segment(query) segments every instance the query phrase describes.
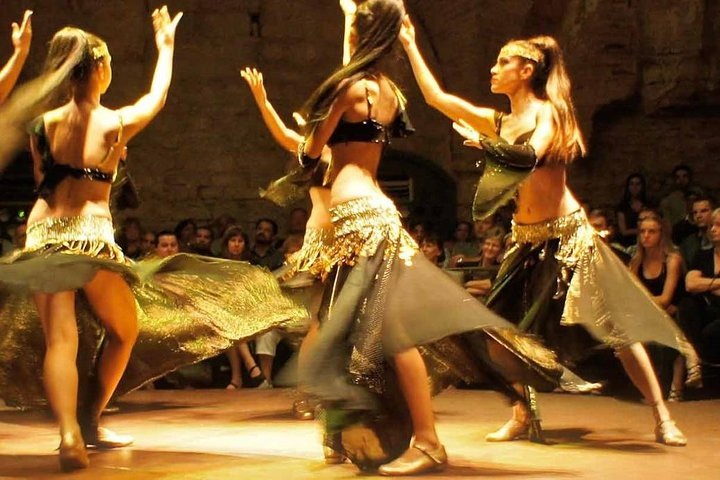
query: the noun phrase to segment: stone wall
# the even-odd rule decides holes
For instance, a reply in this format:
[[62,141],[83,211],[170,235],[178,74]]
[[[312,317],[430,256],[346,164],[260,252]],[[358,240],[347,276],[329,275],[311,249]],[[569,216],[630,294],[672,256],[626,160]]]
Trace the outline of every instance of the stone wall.
[[[575,89],[576,105],[591,146],[591,156],[574,165],[570,181],[579,195],[595,204],[612,204],[619,198],[624,177],[632,171],[645,171],[658,186],[676,162],[692,164],[705,186],[720,187],[720,170],[715,165],[720,147],[719,84],[720,2],[659,0],[405,0],[417,27],[421,48],[434,72],[447,89],[476,103],[506,109],[506,100],[489,94],[489,70],[506,39],[544,32],[555,34],[564,46]],[[281,173],[288,158],[267,133],[238,70],[248,64],[262,69],[271,100],[286,121],[323,77],[340,62],[342,21],[336,0],[262,0],[262,38],[249,36],[248,0],[178,0],[171,2],[172,10],[186,12],[178,31],[174,80],[164,111],[130,146],[131,168],[143,195],[143,205],[136,213],[152,228],[166,228],[185,216],[204,220],[227,212],[247,223],[265,213],[282,219],[285,214],[257,198],[257,189]],[[4,0],[0,14],[0,26],[20,18],[23,7],[34,9],[34,42],[24,79],[37,72],[52,32],[71,23],[99,34],[108,41],[113,58],[114,82],[104,102],[114,108],[135,100],[148,88],[156,55],[148,11],[161,3],[153,0]],[[411,115],[419,132],[412,138],[395,143],[394,148],[430,159],[458,181],[457,212],[467,218],[476,177],[473,151],[466,149],[445,118],[424,104],[405,59],[399,54],[395,76],[408,95]],[[8,28],[0,33],[0,59],[10,54]]]

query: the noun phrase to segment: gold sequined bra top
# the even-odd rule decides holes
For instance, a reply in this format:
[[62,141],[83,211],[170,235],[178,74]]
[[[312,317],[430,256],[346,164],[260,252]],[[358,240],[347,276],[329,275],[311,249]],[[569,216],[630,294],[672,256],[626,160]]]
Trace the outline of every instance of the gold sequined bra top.
[[[32,132],[36,138],[38,150],[41,156],[41,169],[43,177],[36,189],[37,192],[41,198],[49,198],[57,186],[66,178],[85,179],[93,181],[98,181],[109,184],[113,182],[115,175],[115,171],[109,172],[105,171],[100,168],[77,168],[66,164],[58,163],[54,158],[51,152],[45,126],[44,118],[40,117],[36,122],[32,130]],[[123,128],[122,118],[118,115],[120,122],[120,126],[116,141],[109,149],[104,157],[99,164],[99,166],[103,165],[120,142]]]

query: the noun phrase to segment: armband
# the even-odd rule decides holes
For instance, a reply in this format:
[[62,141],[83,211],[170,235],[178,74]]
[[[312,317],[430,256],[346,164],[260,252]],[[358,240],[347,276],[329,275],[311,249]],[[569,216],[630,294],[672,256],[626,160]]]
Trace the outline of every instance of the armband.
[[299,164],[302,168],[313,168],[319,163],[321,156],[314,158],[311,157],[304,152],[304,147],[305,149],[306,142],[302,141],[298,146],[297,153],[297,157]]

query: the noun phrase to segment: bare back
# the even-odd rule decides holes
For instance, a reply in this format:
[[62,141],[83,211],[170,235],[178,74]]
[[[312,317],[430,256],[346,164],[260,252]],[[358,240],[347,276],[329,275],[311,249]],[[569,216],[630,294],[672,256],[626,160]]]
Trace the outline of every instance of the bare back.
[[[43,115],[44,131],[50,155],[56,164],[67,165],[76,169],[95,169],[114,175],[123,151],[123,141],[118,138],[121,133],[121,122],[118,112],[99,106],[88,108],[72,102]],[[111,184],[86,178],[67,177],[58,183],[49,196],[37,200],[30,214],[28,222],[33,223],[49,217],[62,217],[84,215],[93,215],[110,217],[109,200]],[[31,137],[31,144],[36,182],[40,183],[43,179],[44,175],[41,169],[43,153],[38,150],[38,137]]]

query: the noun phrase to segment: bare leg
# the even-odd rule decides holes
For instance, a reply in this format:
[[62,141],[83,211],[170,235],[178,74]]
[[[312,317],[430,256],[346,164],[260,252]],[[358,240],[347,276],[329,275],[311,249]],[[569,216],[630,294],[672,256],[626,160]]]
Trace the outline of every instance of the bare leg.
[[251,378],[255,378],[261,375],[262,371],[258,367],[256,362],[250,351],[249,347],[246,342],[242,342],[237,344],[237,348],[241,358]]
[[83,289],[96,315],[102,323],[106,331],[106,343],[99,361],[97,370],[99,391],[91,407],[94,414],[100,415],[110,399],[122,376],[128,363],[133,346],[137,338],[138,330],[136,308],[134,296],[130,288],[122,276],[114,272],[100,270],[96,275]]
[[272,378],[272,371],[274,360],[274,356],[265,354],[259,354],[258,356],[260,365],[260,369],[265,378],[269,380]]
[[225,351],[227,357],[230,365],[231,371],[231,379],[230,383],[227,387],[228,389],[235,388],[240,388],[242,385],[242,380],[240,366],[240,359],[237,346],[233,344],[233,346]]
[[76,364],[78,345],[78,334],[75,313],[75,291],[68,291],[51,294],[35,293],[34,298],[45,334],[46,352],[43,368],[43,380],[49,403],[60,427],[60,452],[59,459],[62,470],[68,471],[86,467],[90,464],[77,420],[77,404],[78,374]]
[[45,336],[46,350],[43,375],[44,385],[50,406],[59,423],[61,435],[66,432],[79,430],[76,416],[77,406],[78,374],[76,364],[76,360],[78,348],[78,334],[75,313],[75,292],[70,291],[51,294],[35,294],[34,299],[39,312]]
[[82,414],[81,425],[85,441],[100,448],[114,448],[129,445],[133,441],[132,437],[119,435],[98,426],[100,415],[112,396],[125,370],[138,333],[135,299],[130,288],[122,276],[114,272],[101,270],[83,288],[95,314],[103,325],[106,331],[105,344],[97,365],[97,376]]
[[673,423],[666,405],[663,399],[660,387],[651,362],[643,346],[639,343],[635,343],[627,347],[617,350],[616,354],[622,363],[625,370],[633,383],[643,395],[646,401],[653,407],[653,411],[656,421],[656,437],[659,442],[674,446],[682,446],[686,444],[686,440],[682,433]]
[[682,400],[685,383],[686,370],[685,363],[685,359],[680,355],[678,355],[673,362],[673,376],[672,378],[670,395],[667,401],[678,401]]
[[381,466],[378,471],[383,475],[396,476],[417,474],[439,469],[447,465],[447,455],[437,436],[429,386],[427,379],[427,371],[423,360],[417,348],[412,348],[397,354],[393,357],[400,386],[409,408],[413,426],[414,440],[408,449],[399,457],[391,462]]

